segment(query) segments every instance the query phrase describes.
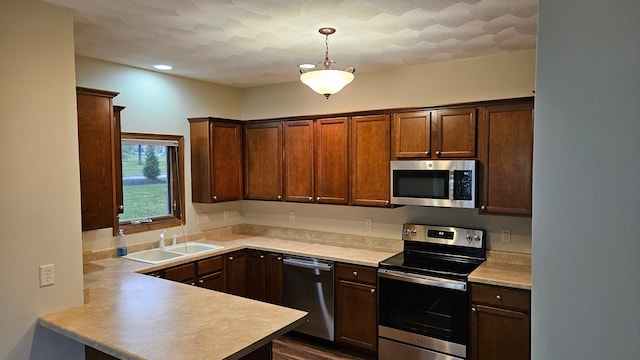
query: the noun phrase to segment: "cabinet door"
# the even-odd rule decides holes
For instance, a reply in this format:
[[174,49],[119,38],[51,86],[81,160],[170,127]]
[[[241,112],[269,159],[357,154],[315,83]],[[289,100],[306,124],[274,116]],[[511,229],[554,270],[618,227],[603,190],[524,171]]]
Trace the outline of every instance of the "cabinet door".
[[530,332],[530,319],[529,314],[517,311],[510,310],[489,306],[472,304],[470,337],[470,356],[471,360],[506,360],[519,359],[526,360],[530,358],[530,346],[529,342]]
[[342,204],[347,204],[349,200],[349,177],[348,154],[348,118],[342,117],[338,118],[323,119],[315,121],[315,138],[314,142],[315,158],[315,191],[316,201],[321,203]]
[[200,277],[198,281],[198,286],[211,290],[220,291],[224,291],[224,272],[220,271],[220,272],[213,273],[205,276]]
[[211,168],[212,196],[210,202],[233,201],[242,199],[242,155],[243,151],[242,142],[242,124],[211,122]]
[[164,279],[195,285],[196,283],[196,270],[195,263],[187,263],[189,264],[180,265],[175,267],[169,268],[164,270]]
[[[122,173],[122,157],[121,134],[121,111],[126,107],[120,106],[114,106],[114,131],[115,135],[114,148],[114,163],[115,199],[116,214],[120,214],[124,212],[123,190]],[[115,226],[113,233],[117,233]],[[116,223],[118,223],[116,218]]]
[[476,108],[463,108],[461,109],[451,109],[439,110],[435,112],[436,116],[435,125],[432,130],[432,137],[433,141],[432,148],[435,156],[439,158],[474,158],[476,155]]
[[283,302],[283,269],[282,254],[273,254],[271,253],[266,255],[266,277],[265,281],[266,285],[265,292],[265,300],[270,303],[281,305]]
[[393,159],[414,158],[428,158],[432,156],[431,151],[431,113],[427,111],[421,112],[398,113],[393,116]]
[[376,206],[387,207],[390,201],[390,120],[388,115],[375,115],[371,116],[353,117],[351,121],[351,204],[355,205]]
[[338,342],[373,351],[377,350],[377,296],[376,292],[377,280],[377,273],[375,268],[338,263],[336,267],[336,336]]
[[247,297],[257,300],[264,301],[266,298],[266,264],[265,253],[258,251],[248,250],[247,253],[246,267],[247,289]]
[[224,291],[224,261],[222,256],[217,256],[215,257],[209,258],[197,261],[196,265],[197,267],[198,286],[209,289],[219,291]]
[[282,164],[283,151],[282,150],[282,122],[267,123],[248,125],[245,128],[245,199],[272,200],[280,200],[282,197],[282,177],[283,173]]
[[78,136],[81,195],[82,231],[113,227],[117,222],[116,196],[115,169],[115,144],[120,142],[120,133],[116,133],[112,99],[119,93],[77,87],[77,96]]
[[523,104],[499,106],[492,106],[485,108],[483,116],[484,166],[481,211],[489,213],[531,215],[532,199],[532,170],[533,148],[533,102],[528,102]]
[[302,120],[300,121],[292,121],[284,123],[284,130],[285,190],[285,200],[299,202],[313,202],[314,181],[313,154],[314,129],[312,120]]
[[246,255],[244,251],[238,251],[225,255],[225,268],[224,272],[225,282],[225,291],[232,294],[240,296],[246,296],[247,291],[246,280]]

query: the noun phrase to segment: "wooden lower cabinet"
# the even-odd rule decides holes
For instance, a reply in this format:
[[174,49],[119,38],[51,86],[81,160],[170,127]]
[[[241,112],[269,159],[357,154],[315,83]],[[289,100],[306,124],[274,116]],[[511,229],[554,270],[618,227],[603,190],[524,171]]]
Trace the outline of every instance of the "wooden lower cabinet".
[[336,341],[347,346],[374,352],[377,350],[377,277],[376,268],[337,263],[336,268]]
[[246,297],[247,293],[246,278],[246,266],[247,258],[245,250],[240,250],[224,255],[224,270],[225,292],[236,295]]
[[247,297],[257,300],[277,304],[282,304],[282,291],[283,287],[282,278],[282,255],[269,253],[257,250],[247,250],[246,272],[247,290]]
[[510,360],[514,359],[523,360],[530,359],[530,291],[494,286],[475,284],[471,284],[470,341],[470,360]]
[[192,285],[196,285],[196,264],[192,262],[193,263],[189,263],[169,268],[163,270],[163,278],[174,281]]
[[[272,360],[272,342],[269,343],[238,359],[241,360]],[[119,359],[110,355],[85,345],[85,360],[116,360]]]
[[202,260],[196,262],[197,274],[198,279],[197,284],[199,286],[207,289],[219,291],[224,291],[224,261],[222,255]]

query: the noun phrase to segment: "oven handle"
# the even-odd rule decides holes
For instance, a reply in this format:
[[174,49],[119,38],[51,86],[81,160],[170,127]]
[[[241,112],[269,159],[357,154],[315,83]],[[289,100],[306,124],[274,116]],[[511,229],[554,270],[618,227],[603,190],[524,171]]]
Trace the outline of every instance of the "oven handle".
[[386,269],[378,269],[378,276],[385,278],[424,285],[463,291],[467,291],[467,286],[466,282],[428,276],[417,274],[412,274]]

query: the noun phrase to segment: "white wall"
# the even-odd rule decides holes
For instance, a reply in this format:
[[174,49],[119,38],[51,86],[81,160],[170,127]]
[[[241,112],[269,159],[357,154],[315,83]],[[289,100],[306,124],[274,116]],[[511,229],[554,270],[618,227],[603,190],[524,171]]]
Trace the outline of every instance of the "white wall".
[[482,100],[489,100],[532,96],[535,85],[535,50],[523,51],[397,68],[377,73],[356,73],[354,81],[329,99],[317,94],[299,81],[295,82],[244,89],[242,99],[242,119],[253,119],[300,115],[327,114],[341,112],[390,108],[431,106]]
[[[2,112],[0,123],[0,140],[2,144],[0,155],[0,196],[2,203],[0,232],[0,359],[83,359],[83,348],[76,343],[35,325],[37,316],[83,304],[80,205],[80,196],[75,95],[72,14],[70,10],[30,0],[3,0],[0,4],[0,66],[2,74],[0,82],[0,108]],[[55,264],[55,285],[39,288],[39,265]]]
[[533,228],[532,354],[534,359],[638,359],[640,352],[640,241],[638,234],[640,215],[640,1],[563,0],[539,0],[539,21],[535,133]]
[[[412,221],[426,223],[482,227],[489,232],[488,244],[491,249],[531,253],[531,218],[478,215],[478,210],[438,209],[409,206],[393,209],[254,201],[236,202],[209,205],[203,204],[190,204],[191,190],[188,117],[207,116],[249,119],[315,114],[327,114],[337,112],[432,105],[527,96],[531,96],[535,77],[535,51],[530,50],[405,68],[383,73],[358,75],[352,84],[328,100],[308,89],[299,81],[256,88],[240,90],[82,57],[76,57],[77,85],[121,92],[113,102],[127,107],[122,114],[123,131],[157,132],[185,135],[185,166],[187,209],[187,225],[183,228],[168,229],[167,233],[190,233],[244,222],[250,223],[399,239],[401,223]],[[83,232],[84,251],[99,250],[114,246],[111,229]],[[129,243],[143,242],[158,238],[159,231],[128,235]],[[513,242],[507,244],[499,241],[501,229],[511,229]],[[372,230],[364,230],[364,218],[373,218]],[[295,211],[297,215],[295,223],[289,222],[289,211]],[[198,216],[208,222],[197,224]],[[224,220],[224,210],[228,210],[229,216]],[[152,89],[151,95],[146,89]]]

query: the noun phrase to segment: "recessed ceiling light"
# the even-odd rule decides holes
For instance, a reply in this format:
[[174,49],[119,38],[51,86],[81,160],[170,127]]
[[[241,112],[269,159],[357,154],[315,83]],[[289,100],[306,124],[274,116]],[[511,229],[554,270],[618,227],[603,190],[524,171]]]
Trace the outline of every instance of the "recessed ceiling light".
[[163,64],[159,64],[157,65],[153,65],[154,68],[158,70],[171,70],[172,68],[172,66]]

